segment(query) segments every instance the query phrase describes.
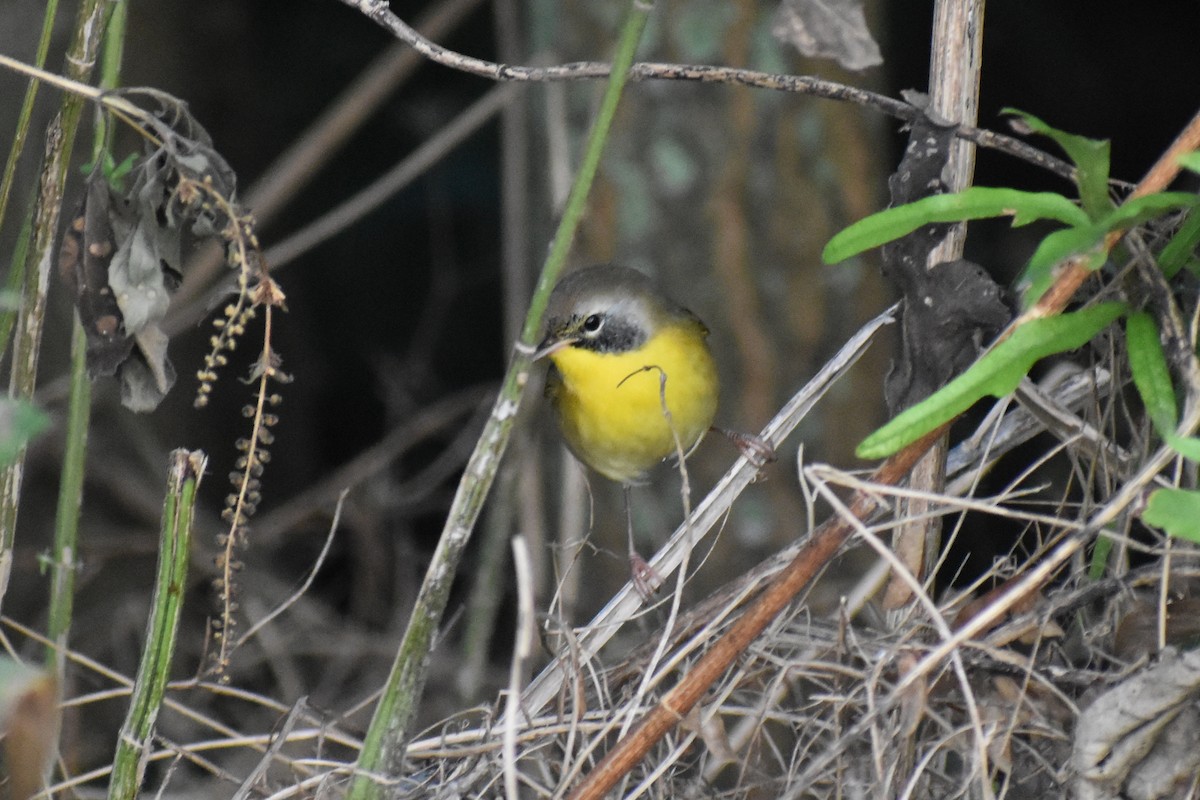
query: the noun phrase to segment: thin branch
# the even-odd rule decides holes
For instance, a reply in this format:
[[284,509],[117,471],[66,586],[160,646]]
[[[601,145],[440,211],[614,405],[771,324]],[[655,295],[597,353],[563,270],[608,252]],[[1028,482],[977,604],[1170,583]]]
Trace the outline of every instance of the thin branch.
[[[923,115],[923,111],[903,101],[836,82],[813,77],[782,74],[710,65],[689,65],[638,61],[629,68],[629,79],[635,81],[658,80],[730,84],[839,100],[875,109],[904,121],[912,121]],[[601,62],[579,62],[542,67],[512,65],[488,61],[465,55],[436,44],[420,34],[391,11],[384,0],[341,0],[347,5],[358,10],[403,42],[408,44],[431,61],[453,69],[496,81],[536,83],[607,78],[611,73],[611,65]],[[1070,165],[1019,140],[969,125],[959,124],[955,135],[980,146],[998,150],[1041,167],[1069,180],[1075,172]]]
[[338,528],[346,496],[349,492],[349,488],[341,490],[324,544],[302,584],[284,601],[256,622],[237,639],[234,649],[240,647],[255,636],[263,628],[296,603],[310,588],[326,559]]

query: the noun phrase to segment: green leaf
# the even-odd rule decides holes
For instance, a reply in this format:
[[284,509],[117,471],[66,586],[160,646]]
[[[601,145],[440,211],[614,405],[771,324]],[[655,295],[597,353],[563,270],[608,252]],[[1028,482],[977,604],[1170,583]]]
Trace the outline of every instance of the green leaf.
[[1102,530],[1096,539],[1089,565],[1088,575],[1089,579],[1095,581],[1103,577],[1107,564],[1109,556],[1113,548],[1114,540],[1108,532]]
[[1061,147],[1076,167],[1075,181],[1078,187],[1083,208],[1091,219],[1097,220],[1112,209],[1114,205],[1108,193],[1108,184],[1110,168],[1110,143],[1106,140],[1096,140],[1062,131],[1051,126],[1034,116],[1016,109],[1006,108],[1001,112],[1019,117],[1030,130],[1050,138]]
[[15,461],[18,454],[28,441],[49,426],[49,417],[34,405],[24,400],[4,398],[0,398],[0,468],[7,467]]
[[1158,263],[1165,276],[1169,279],[1178,273],[1180,269],[1195,261],[1195,251],[1200,242],[1200,213],[1193,211],[1186,218],[1176,233],[1159,254]]
[[[1104,238],[1104,230],[1096,226],[1089,224],[1084,226],[1067,228],[1053,232],[1044,237],[1027,264],[1020,280],[1029,285],[1022,298],[1025,308],[1031,307],[1052,284],[1055,276],[1054,267],[1069,257],[1095,249]],[[1086,266],[1093,271],[1103,264],[1104,252],[1097,249],[1087,261]]]
[[996,345],[965,372],[928,398],[903,412],[866,438],[855,451],[860,458],[873,459],[888,456],[959,415],[985,395],[1001,397],[1014,390],[1036,361],[1046,356],[1080,347],[1125,311],[1124,303],[1109,302],[1071,313],[1031,321],[1016,329],[1008,339]]
[[1151,494],[1142,518],[1146,523],[1162,529],[1172,536],[1200,543],[1200,492],[1170,488],[1159,488]]
[[1194,151],[1183,155],[1178,158],[1178,163],[1182,166],[1192,171],[1200,173],[1200,151]]
[[1181,437],[1172,432],[1164,436],[1165,441],[1175,450],[1188,459],[1192,461],[1200,462],[1200,438],[1192,437]]
[[[1070,256],[1095,249],[1110,231],[1129,228],[1156,217],[1167,211],[1200,204],[1200,196],[1187,193],[1158,193],[1143,197],[1135,198],[1106,214],[1097,222],[1067,228],[1050,233],[1040,243],[1024,270],[1022,280],[1029,285],[1023,299],[1026,308],[1031,307],[1054,282],[1054,267]],[[1096,249],[1085,262],[1087,269],[1096,270],[1102,266],[1106,258],[1104,250]]]
[[1173,210],[1194,207],[1200,203],[1200,195],[1181,192],[1161,192],[1130,199],[1101,219],[1097,224],[1106,231],[1128,229]]
[[960,193],[936,195],[907,204],[884,210],[858,221],[836,234],[825,247],[821,258],[827,263],[837,263],[857,254],[897,239],[931,223],[960,221],[1013,215],[1013,225],[1018,226],[1042,219],[1052,219],[1073,226],[1083,226],[1089,223],[1089,217],[1073,202],[1060,194],[1045,192],[1027,192],[1008,188],[972,187]]
[[1166,359],[1161,345],[1158,328],[1151,315],[1145,312],[1138,312],[1130,315],[1126,321],[1126,341],[1130,367],[1134,383],[1154,427],[1164,437],[1173,434],[1178,422],[1178,406]]
[[138,154],[131,152],[118,164],[112,164],[112,158],[107,159],[105,163],[105,171],[106,177],[111,185],[118,191],[122,190],[125,177],[131,173],[138,160]]
[[[132,171],[138,160],[138,154],[131,152],[118,165],[110,152],[106,150],[101,155],[99,161],[102,176],[112,189],[117,192],[124,192],[124,180]],[[91,176],[96,167],[96,161],[92,160],[81,166],[80,170],[84,175]]]

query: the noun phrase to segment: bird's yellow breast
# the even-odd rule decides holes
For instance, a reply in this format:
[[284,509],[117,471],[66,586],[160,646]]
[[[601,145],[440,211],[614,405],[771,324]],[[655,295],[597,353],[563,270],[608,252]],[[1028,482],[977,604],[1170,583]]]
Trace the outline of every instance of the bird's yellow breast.
[[605,477],[624,483],[636,483],[648,469],[681,448],[686,455],[713,423],[719,390],[716,368],[705,340],[706,332],[699,323],[689,320],[663,326],[637,350],[618,353],[602,353],[578,347],[566,347],[549,355],[559,373],[550,393],[558,414],[563,435],[574,455]]

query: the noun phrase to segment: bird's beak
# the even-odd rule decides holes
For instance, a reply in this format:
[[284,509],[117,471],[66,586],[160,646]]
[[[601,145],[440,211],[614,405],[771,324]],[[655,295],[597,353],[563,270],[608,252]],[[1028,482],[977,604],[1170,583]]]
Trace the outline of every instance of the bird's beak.
[[533,357],[533,361],[537,361],[558,351],[574,344],[577,340],[571,337],[560,339],[555,339],[551,337],[547,337],[543,342],[541,346],[535,353]]

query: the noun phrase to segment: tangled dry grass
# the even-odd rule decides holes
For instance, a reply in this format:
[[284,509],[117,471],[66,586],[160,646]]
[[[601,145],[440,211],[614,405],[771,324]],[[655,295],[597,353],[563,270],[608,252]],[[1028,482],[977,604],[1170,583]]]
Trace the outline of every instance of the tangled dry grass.
[[[1086,537],[1090,519],[1133,480],[1164,480],[1139,468],[1148,459],[1148,428],[1127,424],[1136,418],[1103,358],[1090,367],[1069,366],[997,406],[952,453],[946,493],[924,498],[950,543],[986,531],[1016,531],[1010,553],[968,584],[938,590],[919,583],[916,601],[885,612],[872,604],[893,562],[883,557],[833,603],[818,589],[773,623],[678,724],[620,783],[621,797],[1118,797],[1195,797],[1200,790],[1197,657],[1185,650],[1196,637],[1196,606],[1189,593],[1200,572],[1195,548],[1161,538],[1125,512],[1101,532],[1111,550]],[[393,797],[562,797],[721,634],[791,555],[784,551],[697,603],[682,605],[681,582],[650,611],[622,594],[590,624],[575,627],[524,606],[518,638],[538,630],[541,643],[515,659],[509,689],[491,704],[454,711],[410,742],[403,775],[376,776]],[[346,654],[388,650],[390,642],[339,627],[335,612],[303,594],[276,587],[292,625],[255,631],[257,643],[237,658],[230,686],[196,679],[173,684],[150,761],[151,784],[167,794],[281,798],[338,796],[351,774],[362,728],[361,707],[319,708],[305,699],[322,676],[334,684],[352,672]],[[862,476],[823,465],[800,465],[796,474],[815,515],[838,512],[846,488],[862,489]],[[858,542],[887,556],[889,532],[910,519],[897,511],[908,490],[879,486],[879,514],[857,530]],[[76,665],[104,685],[69,701],[84,714],[127,691],[129,679],[79,656]],[[294,680],[291,705],[250,689],[262,671]],[[1045,404],[1079,424],[1047,432]],[[997,489],[988,478],[1016,457],[1022,466]],[[697,537],[688,564],[703,565],[707,542]],[[55,791],[86,785],[103,773],[76,775]]]

